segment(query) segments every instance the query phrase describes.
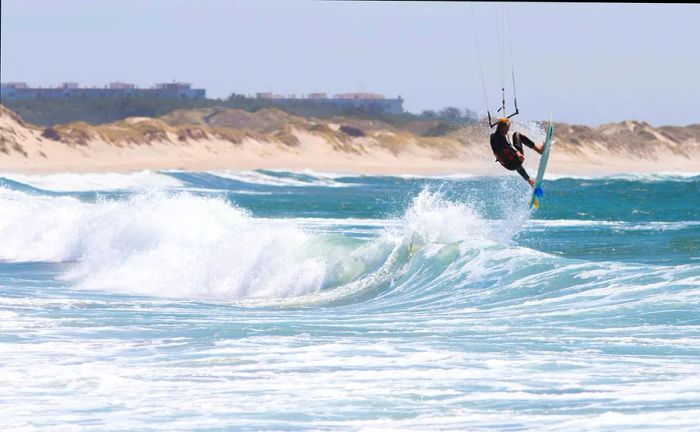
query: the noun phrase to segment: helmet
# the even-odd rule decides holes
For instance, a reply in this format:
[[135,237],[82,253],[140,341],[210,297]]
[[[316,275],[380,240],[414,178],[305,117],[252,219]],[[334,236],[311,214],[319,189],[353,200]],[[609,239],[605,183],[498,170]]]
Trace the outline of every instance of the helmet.
[[509,118],[503,117],[504,118],[500,118],[497,122],[497,125],[502,127],[505,126],[510,126],[511,124],[511,122]]

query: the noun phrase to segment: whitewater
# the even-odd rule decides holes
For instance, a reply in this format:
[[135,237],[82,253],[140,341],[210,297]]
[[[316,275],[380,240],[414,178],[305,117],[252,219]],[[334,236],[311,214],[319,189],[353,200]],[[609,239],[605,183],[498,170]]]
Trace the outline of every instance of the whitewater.
[[542,209],[530,212],[528,186],[518,176],[378,176],[265,170],[194,172],[172,170],[97,174],[0,174],[0,430],[505,430],[700,431],[700,174],[625,175],[609,177],[549,177]]

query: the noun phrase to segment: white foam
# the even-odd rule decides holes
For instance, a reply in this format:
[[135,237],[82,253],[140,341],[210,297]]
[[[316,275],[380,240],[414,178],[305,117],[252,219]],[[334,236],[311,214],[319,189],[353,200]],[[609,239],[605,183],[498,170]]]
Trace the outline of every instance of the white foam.
[[375,175],[378,177],[391,177],[404,179],[409,180],[417,179],[440,180],[460,180],[471,179],[479,177],[485,177],[481,175],[466,173],[455,173],[453,174],[436,174],[432,175],[428,174],[397,174]]
[[[300,173],[312,178],[310,179],[300,179],[293,176],[274,176],[258,171],[239,171],[225,170],[223,171],[210,171],[206,173],[219,177],[234,180],[246,183],[270,186],[278,186],[282,187],[289,186],[300,187],[313,186],[336,187],[344,187],[349,184],[335,181],[332,177],[314,174]],[[283,171],[274,171],[281,173],[289,173],[294,174],[293,172]]]
[[[450,202],[440,195],[425,191],[417,196],[412,207],[400,222],[394,220],[388,223],[363,219],[341,222],[365,224],[377,232],[371,241],[361,241],[343,236],[331,237],[305,229],[303,224],[292,220],[255,218],[221,198],[194,196],[188,193],[143,192],[128,199],[85,202],[75,198],[38,196],[0,187],[0,238],[0,259],[21,262],[32,261],[77,262],[65,277],[80,288],[169,297],[227,300],[305,296],[351,284],[344,292],[350,292],[354,282],[363,281],[357,288],[369,286],[368,281],[402,245],[457,242],[467,240],[488,241],[491,230],[467,204]],[[326,219],[320,226],[332,223]]]
[[343,277],[342,273],[333,268],[333,257],[345,256],[317,238],[313,238],[293,223],[252,218],[245,212],[220,199],[198,197],[185,193],[170,195],[158,192],[142,194],[125,201],[104,201],[96,203],[86,203],[70,197],[40,197],[0,188],[0,199],[3,209],[0,219],[0,259],[18,261],[79,261],[66,277],[83,288],[173,297],[220,299],[224,300],[248,297],[282,297],[312,293],[333,282],[335,277]]
[[645,182],[676,181],[686,181],[700,176],[700,172],[668,172],[646,173],[623,173],[613,174],[601,172],[594,172],[587,174],[557,174],[547,172],[544,178],[547,180],[571,179],[576,180],[621,180]]
[[140,172],[126,173],[83,173],[30,174],[8,173],[0,174],[0,177],[5,178],[43,190],[59,192],[102,191],[135,189],[174,188],[182,186],[181,182],[171,176],[145,170]]
[[358,174],[354,173],[346,172],[338,172],[316,171],[308,168],[299,171],[291,170],[268,169],[267,171],[278,173],[296,173],[318,178],[323,179],[335,179],[349,177],[358,177]]
[[619,221],[560,219],[555,220],[529,220],[527,228],[554,227],[560,228],[569,227],[606,227],[614,230],[627,231],[640,231],[651,230],[655,231],[678,230],[689,228],[700,225],[700,221],[672,221],[668,222],[660,221],[647,221],[637,222]]
[[544,219],[535,219],[529,221],[529,225],[533,226],[558,227],[573,227],[604,226],[619,226],[625,222],[614,221],[592,220],[563,219],[554,219],[550,220]]
[[490,231],[484,221],[469,204],[449,201],[440,193],[431,193],[427,189],[420,192],[403,218],[403,227],[406,231],[406,237],[412,237],[413,241],[419,241],[423,243],[447,243],[476,238],[488,239]]

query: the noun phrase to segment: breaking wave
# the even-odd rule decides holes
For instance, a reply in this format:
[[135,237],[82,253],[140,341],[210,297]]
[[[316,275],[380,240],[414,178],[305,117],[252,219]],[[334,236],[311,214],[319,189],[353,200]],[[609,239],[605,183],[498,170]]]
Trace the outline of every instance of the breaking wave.
[[[438,193],[425,190],[416,196],[407,211],[400,218],[375,226],[373,236],[361,238],[329,232],[330,220],[321,222],[257,218],[223,198],[198,196],[185,192],[154,191],[137,193],[127,199],[86,202],[70,196],[44,196],[0,187],[0,238],[0,259],[19,262],[39,261],[72,262],[63,277],[78,288],[151,296],[231,302],[252,305],[308,305],[322,303],[357,302],[369,307],[419,307],[498,308],[501,312],[520,307],[536,305],[539,314],[558,314],[570,310],[570,302],[577,302],[577,312],[611,306],[610,297],[628,301],[631,295],[644,304],[652,302],[656,288],[672,283],[689,289],[664,294],[700,298],[700,276],[696,267],[639,266],[616,263],[593,263],[568,259],[513,245],[511,239],[528,219],[526,210],[511,216],[509,224],[482,218],[468,203],[450,201]],[[583,222],[547,221],[556,224],[575,224]]]

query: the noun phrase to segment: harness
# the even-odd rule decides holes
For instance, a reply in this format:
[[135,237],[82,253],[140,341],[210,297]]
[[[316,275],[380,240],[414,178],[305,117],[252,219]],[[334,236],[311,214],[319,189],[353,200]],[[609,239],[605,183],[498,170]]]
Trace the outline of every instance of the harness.
[[509,168],[512,164],[514,162],[520,163],[520,160],[515,151],[510,147],[505,147],[502,151],[498,152],[493,152],[496,157],[496,161],[500,163],[503,167]]
[[494,151],[493,153],[496,158],[496,162],[498,162],[504,167],[510,170],[517,168],[517,166],[521,164],[521,162],[516,152],[512,147],[506,135],[506,141],[508,145],[501,150],[497,152]]

